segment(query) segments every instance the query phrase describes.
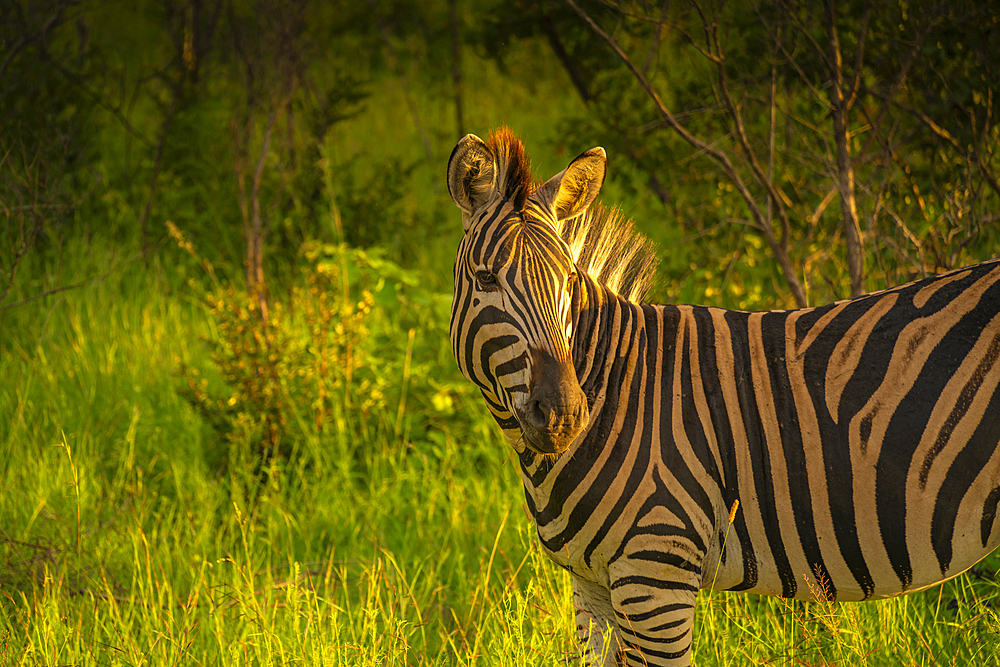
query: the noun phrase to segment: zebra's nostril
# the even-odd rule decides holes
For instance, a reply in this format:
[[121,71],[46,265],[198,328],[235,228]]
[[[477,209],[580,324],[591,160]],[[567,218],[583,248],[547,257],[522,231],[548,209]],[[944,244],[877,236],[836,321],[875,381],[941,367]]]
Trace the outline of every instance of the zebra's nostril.
[[544,428],[548,426],[548,416],[551,412],[543,408],[541,400],[536,399],[532,401],[528,411],[529,417],[533,426],[537,428]]

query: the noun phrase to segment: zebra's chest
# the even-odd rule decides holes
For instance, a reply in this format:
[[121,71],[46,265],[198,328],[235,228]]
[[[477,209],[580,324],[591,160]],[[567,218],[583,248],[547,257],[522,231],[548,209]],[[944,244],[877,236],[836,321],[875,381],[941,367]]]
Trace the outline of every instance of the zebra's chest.
[[562,495],[559,489],[526,489],[534,501],[534,518],[541,548],[557,564],[583,579],[608,586],[611,578],[610,572],[626,563],[642,565],[639,569],[659,573],[676,563],[695,564],[686,566],[689,571],[703,562],[712,532],[709,516],[701,516],[681,510],[677,492],[654,465],[637,481],[634,477],[629,484],[612,485],[600,492],[594,492],[595,483],[569,484]]
[[[608,544],[601,544],[600,536],[576,530],[576,534],[566,540],[566,522],[555,521],[542,524],[536,519],[535,523],[541,550],[555,563],[580,578],[606,586],[610,586],[610,578],[608,574],[608,562],[613,554],[609,553]],[[598,543],[594,544],[594,539],[598,537]]]
[[553,561],[576,576],[605,586],[609,585],[608,564],[622,538],[619,524],[611,515],[614,510],[613,493],[589,493],[586,484],[567,483],[562,488],[549,485],[533,486],[525,479],[525,491],[530,503],[541,550]]

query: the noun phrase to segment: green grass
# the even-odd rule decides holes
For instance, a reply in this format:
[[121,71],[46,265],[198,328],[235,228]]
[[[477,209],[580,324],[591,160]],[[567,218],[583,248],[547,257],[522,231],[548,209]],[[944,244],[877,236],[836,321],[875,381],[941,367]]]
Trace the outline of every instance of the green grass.
[[[511,456],[477,401],[455,398],[470,432],[426,431],[422,441],[396,436],[389,420],[372,414],[367,428],[302,442],[295,459],[272,466],[263,484],[179,395],[178,363],[207,364],[209,350],[201,338],[212,331],[206,310],[198,301],[168,288],[164,268],[134,265],[100,283],[4,311],[1,366],[0,421],[5,428],[0,441],[0,665],[575,665],[569,577],[538,552]],[[995,556],[975,571],[926,593],[877,603],[832,605],[719,593],[703,595],[697,620],[695,660],[697,665],[1000,665]],[[87,250],[99,264],[100,247]],[[351,451],[334,443],[347,437]]]
[[[721,592],[702,593],[697,618],[695,664],[724,665],[956,665],[1000,665],[1000,620],[996,608],[998,584],[991,576],[983,580],[977,575],[964,575],[930,591],[881,601],[842,603],[805,602]],[[988,570],[996,572],[996,556]]]
[[422,442],[402,441],[380,416],[350,434],[354,461],[330,440],[303,441],[296,459],[274,465],[262,486],[234,453],[223,468],[211,463],[228,448],[179,395],[178,363],[205,364],[209,353],[199,337],[211,333],[205,307],[164,287],[162,272],[149,278],[139,266],[91,287],[34,302],[5,313],[0,376],[11,379],[0,387],[2,489],[0,496],[0,664],[360,664],[521,664],[572,650],[564,574],[552,570],[533,546],[515,472],[491,422],[478,408],[470,419],[475,428],[460,439],[440,430]]

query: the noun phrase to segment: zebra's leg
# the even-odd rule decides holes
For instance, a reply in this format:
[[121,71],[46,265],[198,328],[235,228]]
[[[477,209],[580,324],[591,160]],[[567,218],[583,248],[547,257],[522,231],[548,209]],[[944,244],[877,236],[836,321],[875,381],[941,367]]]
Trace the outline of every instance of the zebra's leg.
[[632,573],[612,579],[611,591],[612,605],[617,618],[618,634],[624,648],[624,665],[650,667],[688,667],[691,663],[691,653],[694,612],[700,581],[694,572],[676,570],[677,578],[658,578]]
[[577,638],[581,653],[587,665],[601,665],[605,667],[613,667],[619,664],[621,645],[617,632],[617,624],[609,590],[599,585],[573,575],[573,590]]

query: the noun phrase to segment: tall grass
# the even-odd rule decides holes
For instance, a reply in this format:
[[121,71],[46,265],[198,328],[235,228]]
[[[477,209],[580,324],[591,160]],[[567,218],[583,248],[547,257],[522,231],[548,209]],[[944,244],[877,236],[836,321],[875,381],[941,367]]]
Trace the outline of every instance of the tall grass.
[[[86,285],[0,311],[0,665],[577,665],[569,576],[541,555],[525,510],[515,462],[472,387],[456,375],[440,310],[449,300],[449,271],[461,226],[444,187],[443,168],[455,140],[448,90],[403,89],[397,84],[373,87],[368,112],[334,127],[323,149],[330,201],[350,199],[350,179],[333,183],[333,175],[350,174],[381,229],[392,259],[423,271],[420,289],[393,273],[394,287],[372,301],[368,332],[383,356],[366,360],[381,375],[340,387],[348,398],[325,430],[313,427],[315,408],[288,379],[276,385],[288,413],[292,456],[272,458],[263,472],[252,458],[253,434],[220,427],[204,410],[233,388],[216,363],[226,335],[199,285],[202,270],[179,250],[140,259],[121,249],[139,247],[124,237],[139,215],[109,193],[107,219],[86,220],[91,240],[79,239],[27,255],[9,304],[68,284]],[[865,605],[811,604],[721,593],[704,594],[696,621],[696,665],[998,665],[996,557],[966,575],[927,593]],[[558,63],[529,44],[512,54],[507,68],[531,77],[502,76],[494,62],[468,55],[465,130],[483,134],[506,122],[525,137],[540,176],[550,177],[591,144],[566,146],[559,132],[583,111]],[[160,193],[179,222],[187,219],[231,258],[242,252],[214,204],[221,190],[173,184]],[[607,183],[605,201],[623,204],[658,241],[679,243],[683,231],[645,212],[662,210],[636,198],[624,177]],[[414,171],[405,188],[371,190],[394,161]],[[696,300],[714,279],[701,273],[680,288],[680,300]],[[190,381],[196,372],[205,380],[207,403],[191,402]],[[391,390],[412,386],[389,400],[369,401],[382,379]],[[429,155],[416,128],[415,112],[429,132]]]
[[[79,291],[47,297],[4,313],[0,361],[0,482],[0,665],[576,665],[570,580],[537,550],[512,458],[473,393],[449,398],[464,430],[397,428],[396,410],[354,417],[368,426],[350,431],[352,465],[332,439],[304,437],[294,458],[275,460],[264,479],[245,465],[183,397],[179,363],[211,365],[212,320],[204,303],[170,287],[164,268],[134,263],[123,271]],[[695,659],[697,665],[1000,665],[995,557],[940,589],[894,600],[862,604],[803,603],[723,593],[704,594],[697,618]],[[416,424],[435,418],[425,403],[407,401],[406,417]],[[108,260],[106,248],[77,248],[98,264]],[[456,371],[442,365],[439,380]]]
[[514,472],[491,424],[479,412],[471,416],[472,431],[460,438],[439,429],[422,441],[405,440],[385,414],[372,414],[368,428],[351,432],[357,465],[344,465],[342,450],[321,439],[305,439],[296,458],[274,462],[264,483],[234,461],[218,467],[207,452],[228,448],[180,395],[179,359],[190,365],[208,364],[212,328],[206,307],[167,288],[161,271],[148,274],[138,266],[82,291],[41,300],[6,313],[0,372],[0,417],[2,421],[0,533],[0,663],[5,664],[463,664],[523,664],[528,653],[549,656],[554,645],[568,652],[569,617],[562,579],[533,550]]

